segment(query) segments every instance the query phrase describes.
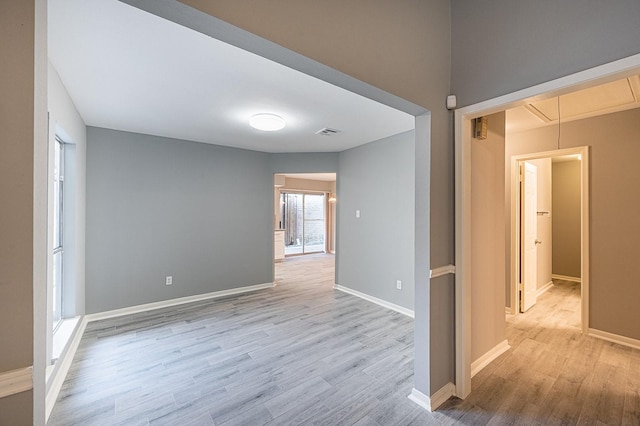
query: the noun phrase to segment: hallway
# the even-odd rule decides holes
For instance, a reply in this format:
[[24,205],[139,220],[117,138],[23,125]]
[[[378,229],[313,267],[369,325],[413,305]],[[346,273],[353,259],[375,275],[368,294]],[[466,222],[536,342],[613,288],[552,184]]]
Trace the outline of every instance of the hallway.
[[538,303],[526,313],[514,316],[507,315],[507,339],[512,348],[472,378],[473,391],[465,401],[451,400],[440,410],[444,412],[454,409],[467,411],[459,420],[465,424],[577,424],[640,425],[640,351],[580,334],[580,284],[571,282],[554,280],[555,286],[538,298]]

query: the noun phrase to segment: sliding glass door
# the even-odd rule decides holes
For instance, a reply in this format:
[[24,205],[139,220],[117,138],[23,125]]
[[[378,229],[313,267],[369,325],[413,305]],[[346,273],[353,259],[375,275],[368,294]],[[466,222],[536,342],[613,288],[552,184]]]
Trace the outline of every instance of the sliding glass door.
[[285,232],[285,255],[323,252],[325,248],[325,194],[291,193],[283,192],[281,195],[281,212],[284,224]]

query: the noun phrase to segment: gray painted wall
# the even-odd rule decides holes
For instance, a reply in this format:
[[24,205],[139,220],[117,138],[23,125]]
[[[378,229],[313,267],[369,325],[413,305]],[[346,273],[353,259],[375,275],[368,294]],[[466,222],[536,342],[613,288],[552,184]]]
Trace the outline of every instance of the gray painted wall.
[[[340,265],[337,276],[337,283],[344,286],[410,309],[414,308],[414,193],[414,171],[412,164],[414,149],[414,132],[408,132],[358,147],[340,153],[337,188],[338,194],[338,221],[337,254]],[[403,290],[396,290],[396,280],[402,280]],[[360,210],[361,218],[356,218],[355,210]]]
[[552,270],[554,274],[581,278],[581,165],[579,161],[555,162],[552,167],[553,178],[552,183],[553,213],[552,219],[553,229],[553,237]]
[[[273,263],[272,207],[273,187],[268,154],[146,135],[89,127],[87,154],[87,255],[86,304],[87,314],[191,295],[271,282]],[[173,285],[165,286],[166,275],[173,276]]]
[[278,173],[336,173],[338,170],[338,153],[280,153],[269,155],[269,163],[271,172],[275,174]]
[[452,29],[452,92],[457,95],[459,107],[469,105],[636,54],[640,53],[640,2],[636,0],[601,1],[597,0],[541,0],[535,1],[515,0],[451,0]]

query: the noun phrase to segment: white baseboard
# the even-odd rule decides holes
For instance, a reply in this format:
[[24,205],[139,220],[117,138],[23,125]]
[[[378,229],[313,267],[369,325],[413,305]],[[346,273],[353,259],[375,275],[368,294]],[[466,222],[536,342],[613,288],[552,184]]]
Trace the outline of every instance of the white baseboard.
[[594,337],[625,346],[640,350],[640,340],[634,339],[595,329],[590,328],[588,331],[588,335]]
[[89,322],[143,312],[168,307],[199,301],[218,298],[233,295],[255,291],[274,287],[275,283],[265,283],[219,291],[197,295],[189,296],[173,299],[123,308],[86,315],[87,322]]
[[334,289],[350,294],[363,299],[381,306],[395,311],[408,316],[414,319],[414,311],[392,303],[375,297],[340,285],[334,284]]
[[551,288],[554,286],[553,281],[550,281],[542,287],[538,289],[537,290],[537,297],[539,297]]
[[33,388],[33,369],[30,365],[29,367],[22,368],[0,373],[0,398],[3,398],[12,395],[27,391]]
[[414,388],[408,398],[423,408],[431,412],[435,410],[439,407],[451,397],[455,395],[455,386],[453,383],[449,382],[441,389],[434,393],[432,397],[429,397],[423,393]]
[[46,414],[45,421],[48,421],[50,415],[53,409],[62,386],[67,375],[80,342],[86,328],[87,322],[86,316],[80,320],[78,325],[75,330],[68,348],[63,352],[61,357],[57,361],[58,365],[47,392],[45,404]]
[[511,348],[507,340],[504,340],[483,355],[471,364],[471,377],[473,377],[485,367],[505,352]]
[[573,277],[564,275],[552,274],[552,279],[556,279],[575,282],[581,283],[581,278],[579,277]]
[[442,388],[432,395],[431,400],[431,406],[432,410],[436,410],[439,407],[451,397],[456,395],[455,392],[456,388],[453,383],[449,382]]
[[431,400],[428,396],[414,388],[413,388],[408,398],[416,404],[430,412],[432,411]]

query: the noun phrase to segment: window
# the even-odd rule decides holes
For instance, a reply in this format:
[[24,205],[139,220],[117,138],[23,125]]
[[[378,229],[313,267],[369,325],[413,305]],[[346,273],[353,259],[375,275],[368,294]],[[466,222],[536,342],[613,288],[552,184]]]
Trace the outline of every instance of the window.
[[63,263],[64,219],[64,143],[57,136],[54,145],[54,163],[53,206],[53,302],[53,328],[55,329],[59,324],[62,318],[63,284]]

